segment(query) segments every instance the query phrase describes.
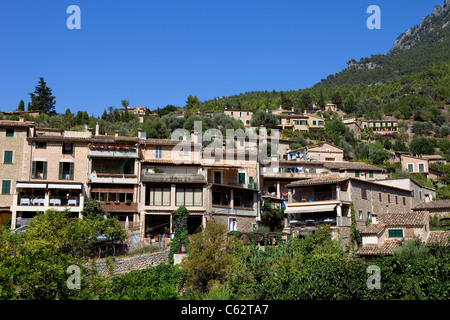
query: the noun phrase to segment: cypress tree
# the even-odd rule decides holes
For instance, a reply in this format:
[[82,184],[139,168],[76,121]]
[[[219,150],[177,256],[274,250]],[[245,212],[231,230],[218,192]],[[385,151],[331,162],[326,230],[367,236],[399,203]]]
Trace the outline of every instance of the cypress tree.
[[31,101],[30,110],[37,110],[48,115],[56,115],[55,106],[55,97],[51,95],[52,91],[46,84],[42,76],[38,84],[35,89],[35,93],[30,93]]

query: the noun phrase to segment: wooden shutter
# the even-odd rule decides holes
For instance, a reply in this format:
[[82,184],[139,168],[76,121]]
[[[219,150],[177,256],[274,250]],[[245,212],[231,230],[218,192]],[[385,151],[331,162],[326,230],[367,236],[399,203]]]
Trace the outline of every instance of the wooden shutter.
[[45,162],[47,161],[43,162],[43,179],[47,179],[47,162]]
[[70,167],[69,172],[70,178],[68,179],[73,180],[74,178],[74,163],[70,163]]
[[2,185],[2,194],[10,194],[11,181],[9,180],[3,180]]
[[32,161],[32,178],[36,178],[36,161]]
[[60,162],[59,165],[59,180],[62,180],[63,178],[63,167],[64,163],[62,162]]

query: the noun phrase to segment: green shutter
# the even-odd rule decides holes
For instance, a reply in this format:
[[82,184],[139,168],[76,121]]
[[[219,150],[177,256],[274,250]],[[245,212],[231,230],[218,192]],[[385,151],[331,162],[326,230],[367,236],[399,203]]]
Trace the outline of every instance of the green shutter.
[[6,137],[14,137],[14,129],[6,129]]
[[359,177],[360,175],[359,171],[355,171],[355,177]]
[[32,178],[36,178],[36,161],[32,161]]
[[60,162],[59,165],[59,180],[62,180],[63,178],[63,162]]
[[43,162],[43,179],[47,179],[47,162]]
[[12,162],[13,155],[13,151],[5,151],[4,154],[4,163],[7,164],[11,164]]
[[369,177],[372,178],[374,177],[374,172],[373,171],[369,171]]
[[74,163],[70,163],[70,173],[69,171],[70,178],[68,179],[73,180],[74,178]]
[[388,236],[391,237],[403,237],[403,230],[401,229],[395,229],[393,230],[388,230]]
[[2,194],[10,194],[11,182],[10,180],[3,180],[2,183]]
[[238,173],[239,182],[237,183],[241,184],[245,184],[245,173]]

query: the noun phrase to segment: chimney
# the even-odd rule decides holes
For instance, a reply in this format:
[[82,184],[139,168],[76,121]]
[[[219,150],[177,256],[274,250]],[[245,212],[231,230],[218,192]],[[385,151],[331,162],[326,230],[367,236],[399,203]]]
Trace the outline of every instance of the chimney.
[[292,113],[293,112],[295,111],[293,106],[291,109]]
[[99,134],[99,125],[97,121],[95,129],[95,136],[98,136]]
[[378,224],[377,217],[378,214],[376,213],[372,213],[371,216],[371,223],[374,224]]
[[195,144],[198,144],[198,132],[194,130],[192,130],[191,133],[191,142]]
[[119,130],[114,130],[115,134],[115,137],[118,137],[119,135]]
[[24,122],[25,121],[24,117],[25,118],[23,114],[20,114],[19,117],[19,122]]
[[142,129],[140,128],[138,128],[138,138],[141,139],[142,137]]

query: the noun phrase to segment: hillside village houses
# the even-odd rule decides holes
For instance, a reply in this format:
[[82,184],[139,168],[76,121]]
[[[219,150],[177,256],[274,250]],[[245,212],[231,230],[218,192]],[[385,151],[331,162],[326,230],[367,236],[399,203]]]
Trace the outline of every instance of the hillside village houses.
[[296,222],[308,220],[330,224],[336,238],[345,243],[349,236],[352,202],[356,215],[358,228],[363,230],[366,220],[376,214],[380,215],[401,212],[411,212],[414,206],[435,199],[435,191],[421,186],[409,179],[398,180],[386,178],[384,169],[363,163],[343,161],[343,149],[327,143],[320,143],[289,151],[289,141],[270,138],[276,152],[269,157],[272,161],[262,162],[257,152],[262,142],[254,138],[237,139],[233,149],[224,144],[215,148],[203,147],[196,131],[177,140],[145,138],[140,130],[137,137],[124,137],[99,134],[99,127],[82,132],[39,128],[22,118],[18,121],[0,120],[0,179],[3,187],[0,196],[0,214],[3,224],[10,215],[12,229],[27,224],[39,210],[43,212],[48,209],[69,210],[72,217],[82,219],[82,209],[87,198],[98,200],[106,211],[133,230],[142,241],[148,233],[157,234],[173,232],[171,213],[183,204],[190,213],[188,223],[189,233],[193,233],[210,219],[214,219],[227,226],[229,231],[254,232],[261,221],[262,198],[269,197],[285,206],[287,216],[283,223],[285,231],[296,231]]

